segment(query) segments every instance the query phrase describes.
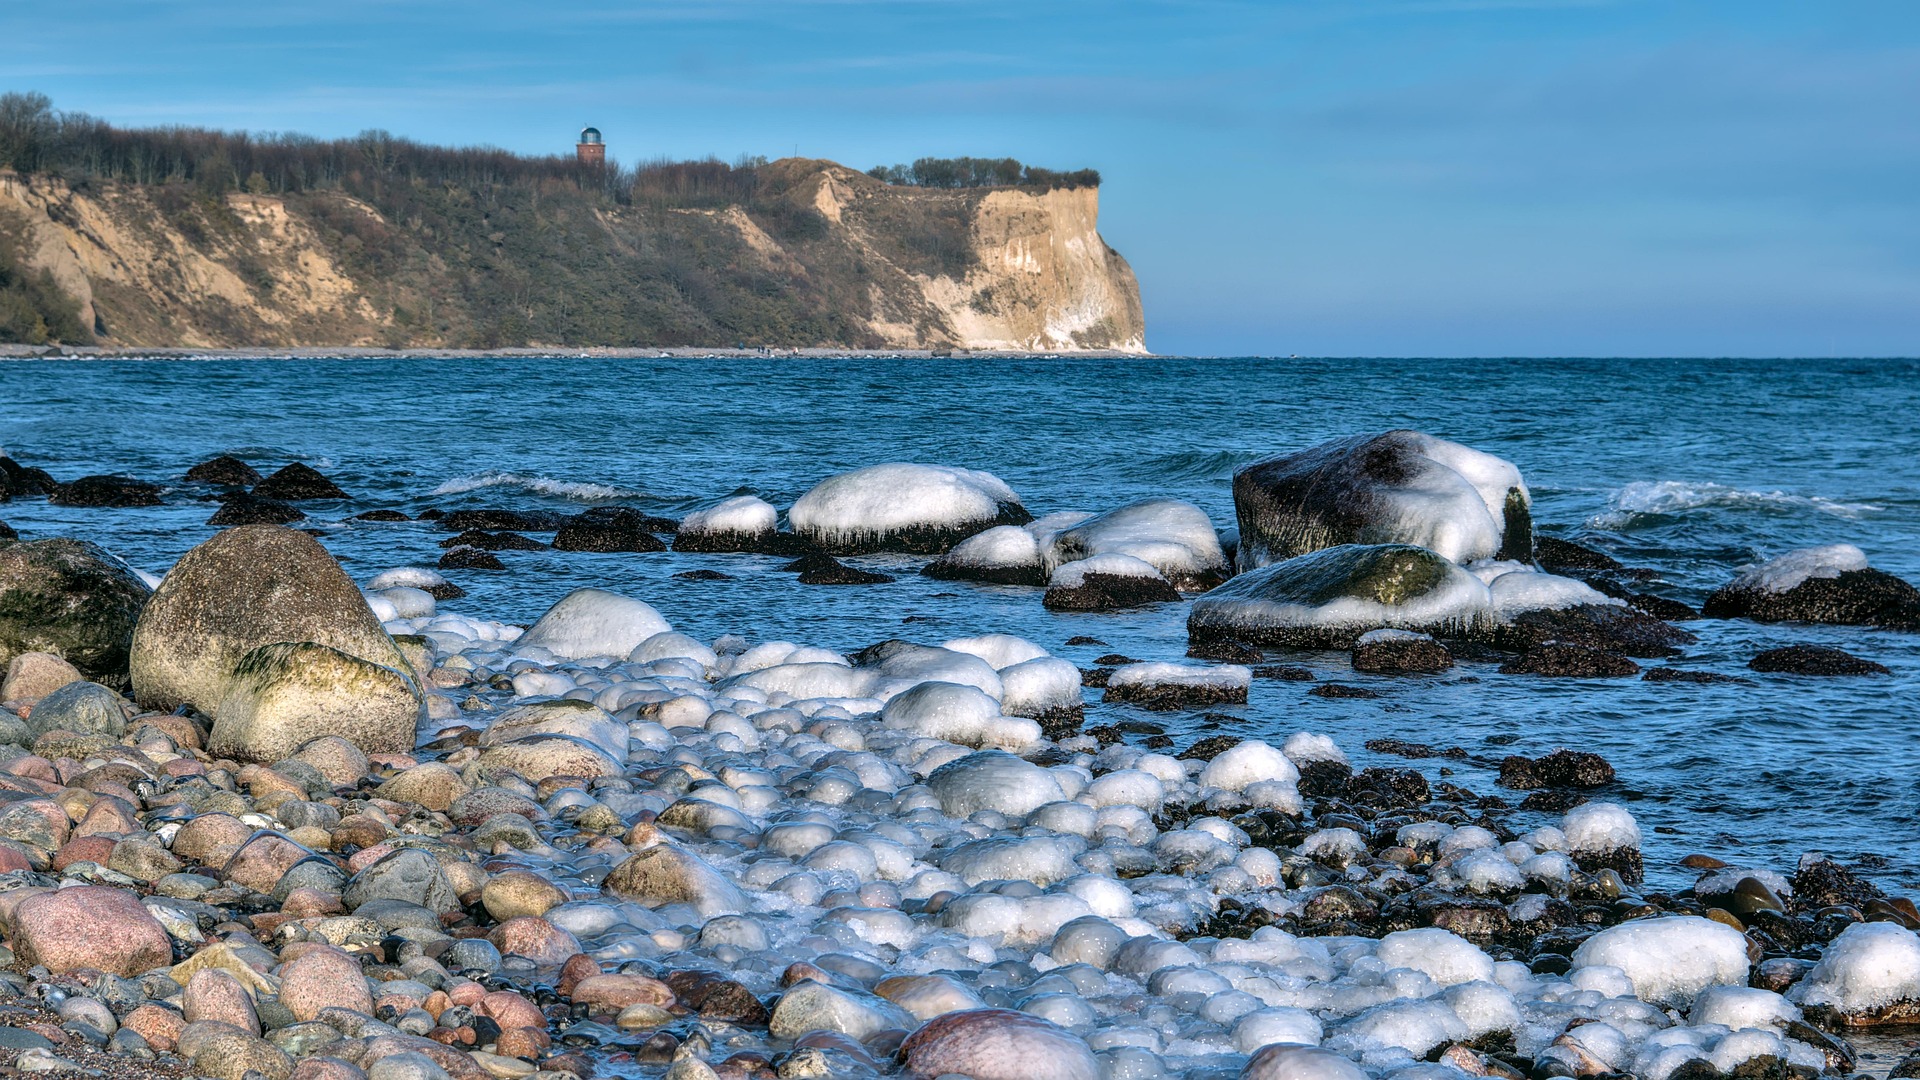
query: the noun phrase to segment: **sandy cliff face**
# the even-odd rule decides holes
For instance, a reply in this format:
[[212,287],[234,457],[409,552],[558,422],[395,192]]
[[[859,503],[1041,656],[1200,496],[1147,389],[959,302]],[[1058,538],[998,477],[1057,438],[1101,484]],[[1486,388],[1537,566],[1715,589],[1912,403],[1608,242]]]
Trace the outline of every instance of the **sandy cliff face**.
[[[0,210],[25,228],[29,260],[79,300],[102,345],[199,347],[735,344],[1055,351],[1090,350],[1145,351],[1143,314],[1132,269],[1097,234],[1098,193],[1095,189],[934,191],[892,187],[831,162],[775,162],[768,173],[789,213],[767,214],[767,205],[659,212],[613,206],[568,218],[554,205],[534,207],[539,229],[566,239],[565,263],[503,230],[509,206],[478,213],[469,235],[413,220],[389,221],[370,205],[337,193],[202,196],[183,189],[98,183],[76,188],[55,178],[0,172]],[[560,322],[549,313],[583,291],[583,281],[605,295],[637,297],[632,307],[589,324]],[[498,313],[502,281],[525,312]],[[769,315],[742,298],[772,297]]]

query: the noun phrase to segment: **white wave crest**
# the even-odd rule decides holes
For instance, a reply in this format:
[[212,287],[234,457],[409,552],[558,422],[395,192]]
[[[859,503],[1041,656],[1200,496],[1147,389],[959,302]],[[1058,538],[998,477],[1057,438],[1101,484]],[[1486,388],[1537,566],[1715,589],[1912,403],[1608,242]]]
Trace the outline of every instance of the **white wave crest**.
[[531,476],[498,470],[488,470],[447,480],[429,493],[435,496],[454,495],[493,487],[510,487],[536,494],[560,497],[575,501],[595,501],[642,497],[646,493],[604,484],[566,481],[545,477]]
[[1823,497],[1744,489],[1716,483],[1667,480],[1632,482],[1612,494],[1606,511],[1590,519],[1588,525],[1598,528],[1620,528],[1643,516],[1678,516],[1702,509],[1737,509],[1786,511],[1811,510],[1849,519],[1856,519],[1885,508],[1877,504],[1843,502]]

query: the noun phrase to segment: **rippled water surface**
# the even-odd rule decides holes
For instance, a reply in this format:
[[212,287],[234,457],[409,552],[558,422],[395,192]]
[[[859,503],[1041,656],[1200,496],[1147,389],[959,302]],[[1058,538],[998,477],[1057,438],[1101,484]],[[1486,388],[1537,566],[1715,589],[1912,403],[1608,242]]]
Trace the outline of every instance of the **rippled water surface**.
[[[445,535],[428,525],[344,522],[373,507],[568,509],[613,502],[678,514],[745,492],[785,506],[825,474],[894,459],[989,469],[1013,485],[1033,512],[1104,510],[1141,497],[1170,495],[1199,503],[1222,528],[1234,524],[1229,479],[1238,466],[1339,435],[1409,426],[1510,457],[1530,482],[1543,531],[1580,539],[1661,574],[1660,590],[1696,605],[1742,563],[1804,545],[1852,541],[1882,570],[1920,580],[1920,363],[1880,361],[1212,360],[602,360],[508,358],[459,360],[35,361],[0,363],[0,447],[63,478],[112,471],[170,484],[206,457],[231,452],[266,472],[294,459],[319,467],[354,499],[306,506],[328,545],[360,579],[395,564],[433,564]],[[1390,761],[1360,747],[1380,736],[1466,748],[1469,760],[1412,763],[1487,794],[1499,756],[1571,747],[1602,752],[1619,770],[1618,790],[1648,831],[1649,876],[1673,885],[1686,878],[1670,864],[1690,850],[1787,870],[1802,851],[1887,858],[1881,877],[1912,886],[1920,876],[1920,750],[1912,731],[1920,680],[1920,635],[1854,629],[1694,622],[1701,640],[1680,663],[1738,674],[1757,650],[1798,641],[1835,645],[1889,665],[1894,678],[1815,680],[1755,675],[1747,686],[1508,678],[1477,664],[1436,679],[1353,676],[1340,653],[1295,657],[1319,676],[1377,688],[1378,700],[1320,700],[1299,683],[1256,681],[1250,703],[1217,721],[1096,706],[1089,725],[1124,717],[1164,724],[1182,745],[1207,722],[1238,733],[1329,732],[1360,765]],[[453,572],[471,595],[445,609],[524,623],[573,586],[595,585],[646,598],[686,632],[798,640],[847,650],[896,635],[930,643],[990,630],[1024,635],[1085,666],[1103,652],[1177,660],[1185,651],[1185,604],[1123,615],[1055,615],[1040,608],[1039,590],[946,583],[918,577],[913,559],[858,560],[902,575],[891,586],[803,588],[771,558],[741,555],[598,555],[502,551],[508,573]],[[156,574],[214,530],[202,524],[215,508],[182,484],[159,509],[73,509],[18,499],[0,512],[25,537],[86,536]],[[686,582],[670,575],[696,566],[723,569],[734,581]],[[1108,647],[1064,647],[1073,635],[1098,636]]]

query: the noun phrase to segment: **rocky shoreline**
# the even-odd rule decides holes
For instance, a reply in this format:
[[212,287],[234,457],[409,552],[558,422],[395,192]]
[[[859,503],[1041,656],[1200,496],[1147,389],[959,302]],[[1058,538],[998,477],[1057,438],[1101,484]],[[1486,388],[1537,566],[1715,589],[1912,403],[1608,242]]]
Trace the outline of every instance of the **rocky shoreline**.
[[[1620,567],[1582,566],[1588,585],[1518,566],[1469,582],[1454,564],[1388,551],[1395,574],[1302,585],[1304,571],[1381,566],[1370,553],[1261,574],[1174,504],[1023,527],[1016,497],[985,473],[890,473],[882,500],[843,478],[814,497],[804,523],[820,538],[944,537],[943,566],[990,581],[1034,564],[1007,530],[1066,540],[1077,561],[1106,560],[1057,589],[1205,588],[1223,578],[1259,586],[1226,623],[1260,634],[1195,634],[1196,664],[1144,664],[1116,654],[1086,673],[1032,641],[992,634],[931,645],[888,640],[848,655],[796,642],[688,638],[641,599],[581,588],[525,628],[455,611],[460,590],[436,570],[397,567],[355,584],[315,540],[278,524],[240,524],[195,549],[153,591],[100,550],[73,540],[0,544],[0,628],[9,660],[0,723],[0,918],[14,1010],[0,1013],[0,1063],[22,1070],[309,1080],[665,1077],[1288,1078],[1847,1076],[1860,1064],[1846,1032],[1913,1021],[1920,1004],[1920,912],[1845,866],[1812,854],[1786,871],[1691,856],[1692,888],[1648,888],[1637,822],[1606,796],[1613,766],[1577,750],[1499,761],[1501,791],[1472,791],[1412,767],[1353,768],[1333,740],[1306,731],[1271,742],[1229,734],[1130,745],[1121,729],[1081,730],[1082,684],[1145,708],[1196,710],[1244,699],[1257,679],[1293,677],[1268,652],[1294,635],[1344,640],[1370,672],[1430,672],[1498,649],[1555,676],[1674,647],[1624,604],[1596,602]],[[1900,620],[1911,598],[1849,550],[1822,550],[1739,577],[1722,603],[1763,596],[1766,615]],[[699,525],[745,550],[805,550],[760,505]],[[582,542],[619,552],[662,523],[601,516]],[[1499,556],[1526,509],[1521,487],[1478,542]],[[881,515],[919,482],[945,486],[907,522]],[[501,512],[453,524],[481,529],[563,527]],[[1369,748],[1418,760],[1464,752],[1387,740]],[[297,502],[319,487],[302,472],[267,488]],[[1552,612],[1552,630],[1517,631],[1528,612]],[[1519,812],[1557,814],[1557,825],[1523,828]],[[1359,596],[1372,630],[1342,622]],[[803,574],[840,565],[816,550]],[[9,482],[46,486],[17,464]],[[1549,593],[1560,606],[1511,606]]]

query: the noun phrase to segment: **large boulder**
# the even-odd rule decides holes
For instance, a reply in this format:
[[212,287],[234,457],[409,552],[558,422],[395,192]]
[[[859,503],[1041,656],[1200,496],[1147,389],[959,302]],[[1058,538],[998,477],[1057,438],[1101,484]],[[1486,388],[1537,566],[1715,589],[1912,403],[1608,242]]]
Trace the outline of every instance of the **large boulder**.
[[1349,437],[1252,465],[1236,473],[1233,484],[1240,539],[1236,562],[1245,571],[1336,545],[1408,544],[1427,548],[1456,563],[1492,558],[1532,561],[1533,537],[1530,495],[1516,467],[1504,459],[1409,429],[1374,435]]
[[222,532],[186,553],[165,577],[134,628],[131,663],[134,698],[146,708],[169,711],[185,703],[211,714],[226,698],[235,667],[245,655],[264,645],[280,642],[310,642],[397,672],[408,671],[406,661],[368,606],[359,589],[317,541],[302,532],[274,525],[246,525]]
[[1052,534],[1047,550],[1048,561],[1054,566],[1106,554],[1128,555],[1150,565],[1176,587],[1192,591],[1210,588],[1226,578],[1230,568],[1217,534],[1207,514],[1192,503],[1166,498],[1139,501],[1088,519]]
[[789,509],[789,520],[799,541],[832,554],[856,554],[881,551],[939,554],[965,538],[996,525],[1023,525],[1032,519],[1017,495],[997,477],[981,471],[919,464],[889,463],[858,469],[821,480]]
[[1708,618],[1746,618],[1765,623],[1792,622],[1875,626],[1905,630],[1920,630],[1920,590],[1906,581],[1870,567],[1864,553],[1854,545],[1839,544],[1793,551],[1744,571],[1709,597],[1701,612]]
[[1402,544],[1351,545],[1327,548],[1242,573],[1194,602],[1188,624],[1190,638],[1197,642],[1224,640],[1305,648],[1351,648],[1363,634],[1383,626],[1446,637],[1483,636],[1491,632],[1496,618],[1488,588],[1478,578],[1430,549]]
[[672,547],[677,552],[754,552],[777,553],[785,551],[791,544],[777,532],[777,510],[773,505],[755,496],[742,495],[729,498],[710,508],[693,512],[681,520]]
[[520,648],[538,647],[566,660],[596,657],[624,658],[649,637],[672,629],[650,604],[600,589],[582,588],[569,593],[542,615],[515,644]]
[[104,886],[79,886],[37,894],[21,903],[12,918],[12,945],[23,967],[43,965],[55,974],[88,968],[123,977],[131,977],[172,963],[172,944],[162,924],[147,909],[133,891]]
[[81,681],[66,684],[46,695],[33,708],[26,720],[28,730],[36,736],[59,730],[85,735],[104,735],[118,738],[127,730],[127,710],[125,700],[112,690],[97,683]]
[[63,658],[88,677],[117,687],[126,685],[130,644],[134,636],[136,621],[152,593],[136,574],[94,544],[59,538],[0,545],[0,663],[10,663],[13,657],[26,652],[49,652]]
[[212,711],[214,720],[207,750],[215,755],[249,761],[274,762],[289,757],[309,741],[329,735],[344,737],[366,752],[402,753],[413,748],[425,705],[420,691],[401,668],[384,666],[314,642],[277,642],[256,648],[242,657],[226,682],[226,692]]

